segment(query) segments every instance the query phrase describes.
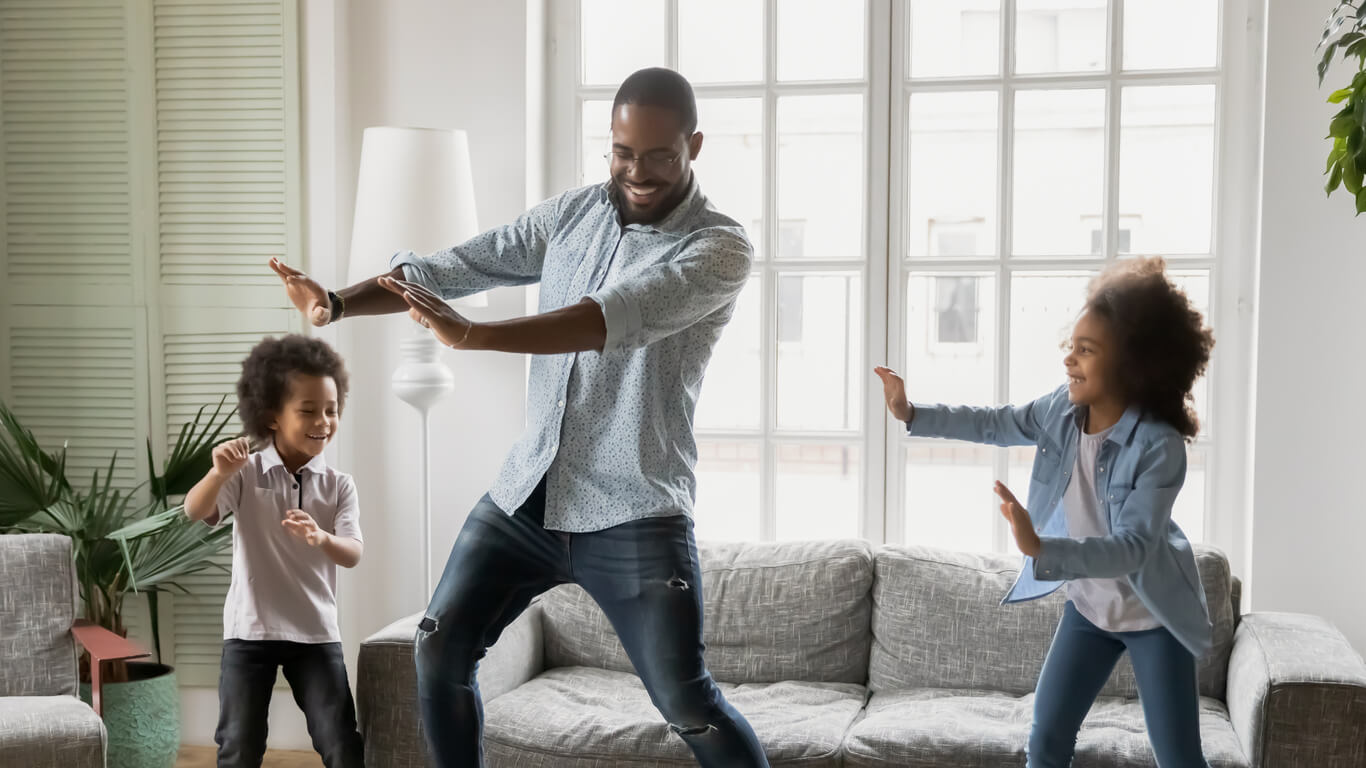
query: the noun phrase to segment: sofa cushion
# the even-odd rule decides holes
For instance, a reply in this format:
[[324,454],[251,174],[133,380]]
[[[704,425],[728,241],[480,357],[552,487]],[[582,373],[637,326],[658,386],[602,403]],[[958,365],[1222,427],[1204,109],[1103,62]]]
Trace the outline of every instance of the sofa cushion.
[[[887,547],[877,551],[869,683],[870,690],[885,691],[912,688],[968,688],[1022,694],[1033,691],[1065,603],[1064,588],[1043,599],[1008,605],[1000,605],[1019,571],[1019,556],[957,552],[917,546]],[[1214,648],[1199,662],[1200,693],[1223,701],[1234,626],[1229,565],[1222,553],[1210,547],[1196,546],[1196,557],[1214,626]],[[1124,656],[1101,695],[1131,698],[1138,694],[1128,655]]]
[[[845,765],[867,768],[893,766],[904,768],[994,768],[1023,767],[1033,708],[1033,693],[1019,697],[999,692],[938,689],[919,689],[872,694],[865,716],[852,727],[845,744]],[[1079,734],[1074,764],[1097,768],[1150,767],[1155,765],[1145,728],[1141,704],[1135,699],[1101,698],[1092,707]],[[1223,703],[1212,698],[1201,698],[1200,715],[1203,751],[1211,768],[1246,768],[1247,764]]]
[[74,696],[17,696],[0,698],[0,765],[30,768],[104,768],[106,753],[106,729],[91,707]]
[[[547,672],[486,704],[485,745],[487,765],[526,768],[585,768],[609,765],[619,768],[697,765],[689,749],[653,706],[639,679],[632,674],[588,667],[561,667]],[[750,721],[773,765],[797,764],[804,766],[839,766],[842,740],[866,701],[866,689],[861,685],[838,683],[780,682],[768,684],[719,685],[728,701]]]
[[[777,544],[704,543],[699,546],[705,611],[704,626],[707,666],[718,681],[751,683],[799,680],[822,682],[864,683],[867,677],[871,611],[872,549],[864,541],[824,541]],[[543,596],[546,667],[589,666],[625,672],[634,671],[612,627],[594,601],[577,585],[564,585]]]

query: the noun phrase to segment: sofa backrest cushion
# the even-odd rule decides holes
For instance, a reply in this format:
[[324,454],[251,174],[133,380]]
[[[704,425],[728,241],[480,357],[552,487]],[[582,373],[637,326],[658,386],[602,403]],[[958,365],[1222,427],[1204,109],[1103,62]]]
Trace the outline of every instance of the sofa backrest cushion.
[[[873,548],[861,540],[785,543],[703,543],[699,545],[704,605],[704,636],[707,666],[718,681],[737,683],[755,683],[794,680],[820,682],[865,683],[868,669],[873,563]],[[550,591],[542,599],[546,667],[587,666],[623,671],[633,670],[614,631],[597,604],[578,585],[565,585]]]

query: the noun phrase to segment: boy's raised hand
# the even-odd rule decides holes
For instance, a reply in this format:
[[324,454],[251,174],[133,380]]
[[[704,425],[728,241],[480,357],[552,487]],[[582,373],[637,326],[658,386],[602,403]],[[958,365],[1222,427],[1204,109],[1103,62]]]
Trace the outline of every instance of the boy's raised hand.
[[247,460],[250,454],[250,442],[245,436],[219,444],[214,447],[211,454],[214,470],[223,477],[230,477],[240,470]]
[[877,366],[873,370],[883,382],[884,396],[888,410],[898,421],[907,422],[913,417],[914,410],[906,398],[904,381],[897,373],[884,366]]
[[322,285],[301,271],[287,265],[277,258],[272,258],[269,263],[272,270],[280,277],[286,288],[287,294],[294,305],[314,326],[319,327],[327,325],[331,319],[332,310],[327,291]]
[[320,546],[327,539],[327,533],[318,527],[315,520],[303,510],[297,509],[291,509],[286,512],[286,517],[282,522],[282,526],[293,535],[302,539],[311,547]]
[[994,490],[1002,502],[1000,508],[1002,514],[1010,524],[1017,546],[1023,554],[1037,558],[1041,548],[1041,543],[1028,513],[1005,484],[997,481],[994,486]]

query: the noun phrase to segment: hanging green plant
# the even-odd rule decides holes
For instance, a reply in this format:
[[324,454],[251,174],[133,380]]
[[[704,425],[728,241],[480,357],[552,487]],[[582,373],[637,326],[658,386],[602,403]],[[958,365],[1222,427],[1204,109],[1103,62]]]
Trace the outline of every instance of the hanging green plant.
[[1324,191],[1331,196],[1340,186],[1353,197],[1357,215],[1366,212],[1366,186],[1362,185],[1366,172],[1366,0],[1342,0],[1328,19],[1317,49],[1323,52],[1317,68],[1320,88],[1336,55],[1356,67],[1350,85],[1333,91],[1327,102],[1342,106],[1330,121],[1328,138],[1332,144],[1325,171],[1328,178]]

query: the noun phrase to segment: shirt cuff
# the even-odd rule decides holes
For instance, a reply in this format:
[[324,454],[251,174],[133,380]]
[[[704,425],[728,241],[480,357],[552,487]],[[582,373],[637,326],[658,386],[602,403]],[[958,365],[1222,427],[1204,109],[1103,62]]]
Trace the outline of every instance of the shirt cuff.
[[390,259],[390,269],[402,267],[405,280],[421,285],[439,296],[444,296],[429,271],[423,259],[410,250],[396,252]]
[[925,436],[936,437],[940,435],[942,428],[940,424],[942,421],[943,407],[936,404],[928,404],[912,403],[912,418],[905,423],[907,436]]
[[1034,575],[1037,580],[1046,581],[1060,581],[1066,579],[1060,558],[1061,540],[1056,537],[1040,537],[1040,548],[1038,556],[1034,558]]
[[639,307],[614,288],[607,287],[587,296],[599,305],[603,313],[606,329],[606,336],[603,347],[603,352],[629,346],[640,333],[643,323]]

